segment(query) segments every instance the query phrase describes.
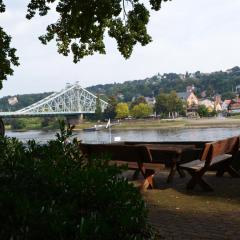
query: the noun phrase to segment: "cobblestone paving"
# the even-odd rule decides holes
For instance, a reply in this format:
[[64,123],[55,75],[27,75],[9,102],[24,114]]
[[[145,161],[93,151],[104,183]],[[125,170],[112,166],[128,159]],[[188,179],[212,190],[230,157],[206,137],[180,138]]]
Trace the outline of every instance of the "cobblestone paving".
[[166,184],[166,174],[162,174],[156,177],[157,189],[153,190],[147,190],[144,194],[149,210],[149,217],[150,221],[159,233],[159,239],[169,239],[173,240],[184,239],[213,239],[219,240],[223,239],[230,240],[240,240],[240,179],[234,179],[229,177],[217,178],[212,174],[208,174],[205,178],[214,188],[214,193],[205,193],[198,189],[191,192],[185,191],[185,185],[189,178],[181,179],[177,176],[172,184]]

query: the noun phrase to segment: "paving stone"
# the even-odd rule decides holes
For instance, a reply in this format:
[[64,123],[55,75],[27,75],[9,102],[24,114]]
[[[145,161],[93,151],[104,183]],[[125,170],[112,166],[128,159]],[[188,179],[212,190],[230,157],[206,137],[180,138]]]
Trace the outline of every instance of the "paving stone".
[[[149,220],[158,230],[160,235],[160,239],[172,240],[190,239],[205,240],[209,239],[214,240],[240,240],[240,190],[239,192],[240,179],[233,179],[228,177],[224,177],[220,179],[215,177],[214,174],[210,173],[205,177],[213,186],[216,192],[207,194],[201,192],[201,190],[195,191],[191,194],[183,189],[185,184],[178,182],[183,181],[187,182],[188,179],[183,180],[176,177],[175,182],[171,185],[164,185],[164,175],[159,177],[161,185],[158,190],[150,191],[145,193],[147,204],[149,208]],[[186,210],[180,205],[178,203],[182,196],[187,197],[191,200],[191,196],[194,202],[197,197],[203,207],[199,210],[197,205]],[[164,195],[168,190],[166,203],[154,202],[154,196],[160,193]],[[174,196],[175,192],[176,192],[176,195],[183,194],[179,197]],[[224,208],[226,205],[226,209],[219,208],[223,204]],[[172,187],[175,191],[168,191]],[[170,204],[172,202],[175,204]]]

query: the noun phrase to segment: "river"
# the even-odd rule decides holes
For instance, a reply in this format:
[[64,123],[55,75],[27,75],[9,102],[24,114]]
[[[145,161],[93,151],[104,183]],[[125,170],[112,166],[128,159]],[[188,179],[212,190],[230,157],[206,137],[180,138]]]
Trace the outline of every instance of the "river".
[[[175,129],[168,129],[134,130],[112,130],[110,135],[108,130],[97,131],[93,132],[75,131],[74,135],[86,143],[109,143],[111,137],[111,141],[117,140],[116,138],[120,137],[121,141],[198,141],[205,140],[209,141],[222,139],[228,137],[240,135],[240,128],[233,127],[235,128],[197,128]],[[21,132],[7,131],[6,135],[10,137],[15,137],[25,142],[30,139],[34,139],[39,142],[43,143],[55,138],[55,131],[39,131],[33,130],[31,131]]]

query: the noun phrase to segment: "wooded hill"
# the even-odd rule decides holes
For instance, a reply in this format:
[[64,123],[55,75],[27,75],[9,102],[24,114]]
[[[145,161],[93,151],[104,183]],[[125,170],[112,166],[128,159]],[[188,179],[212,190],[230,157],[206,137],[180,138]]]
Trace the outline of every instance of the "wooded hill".
[[[132,100],[133,97],[141,96],[150,97],[159,95],[160,92],[164,92],[168,93],[172,90],[179,92],[184,92],[187,86],[191,85],[195,86],[196,93],[199,97],[204,90],[207,97],[211,98],[217,93],[222,95],[222,99],[230,98],[234,97],[236,86],[240,84],[240,67],[235,67],[226,71],[219,71],[211,73],[202,73],[200,72],[180,74],[172,73],[166,73],[162,75],[158,74],[152,77],[140,80],[127,81],[123,83],[101,84],[89,87],[86,89],[95,94],[110,96],[118,96],[119,101],[124,101],[128,102]],[[38,101],[43,98],[51,94],[51,92],[47,93],[17,95],[18,101],[17,105],[11,106],[8,103],[8,99],[12,96],[7,96],[0,99],[0,111],[14,111],[20,109]]]
[[161,75],[159,74],[152,77],[141,80],[127,81],[123,83],[106,84],[102,85],[101,84],[87,88],[91,92],[99,94],[104,94],[108,96],[117,96],[124,101],[131,101],[133,97],[140,96],[150,97],[159,95],[160,92],[164,92],[169,93],[172,89],[178,92],[182,92],[186,91],[186,87],[190,85],[194,85],[195,87],[196,93],[199,97],[203,91],[206,91],[206,97],[212,97],[216,94],[221,94],[223,99],[229,98],[233,97],[237,85],[240,85],[240,67],[235,67],[226,71],[221,71],[210,73],[203,73],[199,72],[182,74],[170,73]]
[[47,92],[43,93],[32,94],[14,95],[17,97],[18,101],[15,105],[11,106],[8,102],[8,99],[13,96],[7,96],[0,99],[0,111],[4,112],[7,111],[15,111],[30,105],[46,97],[51,94],[53,93],[51,92]]

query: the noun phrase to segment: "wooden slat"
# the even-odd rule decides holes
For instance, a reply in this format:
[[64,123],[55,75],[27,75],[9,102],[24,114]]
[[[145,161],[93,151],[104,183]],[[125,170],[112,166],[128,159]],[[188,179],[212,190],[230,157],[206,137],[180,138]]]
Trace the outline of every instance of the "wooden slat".
[[224,161],[231,158],[233,156],[230,154],[224,154],[219,156],[218,156],[212,159],[210,166],[211,164],[211,166],[223,161]]
[[204,167],[205,161],[202,161],[198,159],[199,160],[196,160],[186,163],[180,165],[181,168],[188,169],[200,169]]
[[[192,169],[197,169],[195,170],[203,168],[205,164],[205,161],[202,161],[198,159],[199,160],[196,160],[186,163],[180,165],[182,168],[189,169],[187,168]],[[213,166],[213,165],[218,163],[222,161],[224,161],[232,157],[232,155],[228,154],[224,154],[219,156],[218,156],[213,159],[212,160],[210,165]]]
[[212,167],[216,167],[217,171],[217,176],[222,176],[226,171],[232,176],[237,176],[231,166],[231,160],[236,154],[239,148],[239,137],[234,137],[210,143],[206,143],[202,154],[201,158],[187,163],[180,164],[179,167],[188,171],[192,177],[187,185],[187,189],[193,189],[197,183],[205,190],[208,191],[213,190],[202,178],[206,171]]
[[[116,164],[118,166],[128,166],[129,169],[137,169],[139,168],[138,163],[134,162],[129,162],[118,160],[119,161],[113,160],[115,161],[110,161],[110,164]],[[143,167],[147,169],[159,170],[166,169],[166,168],[165,164],[157,163],[143,163]]]

